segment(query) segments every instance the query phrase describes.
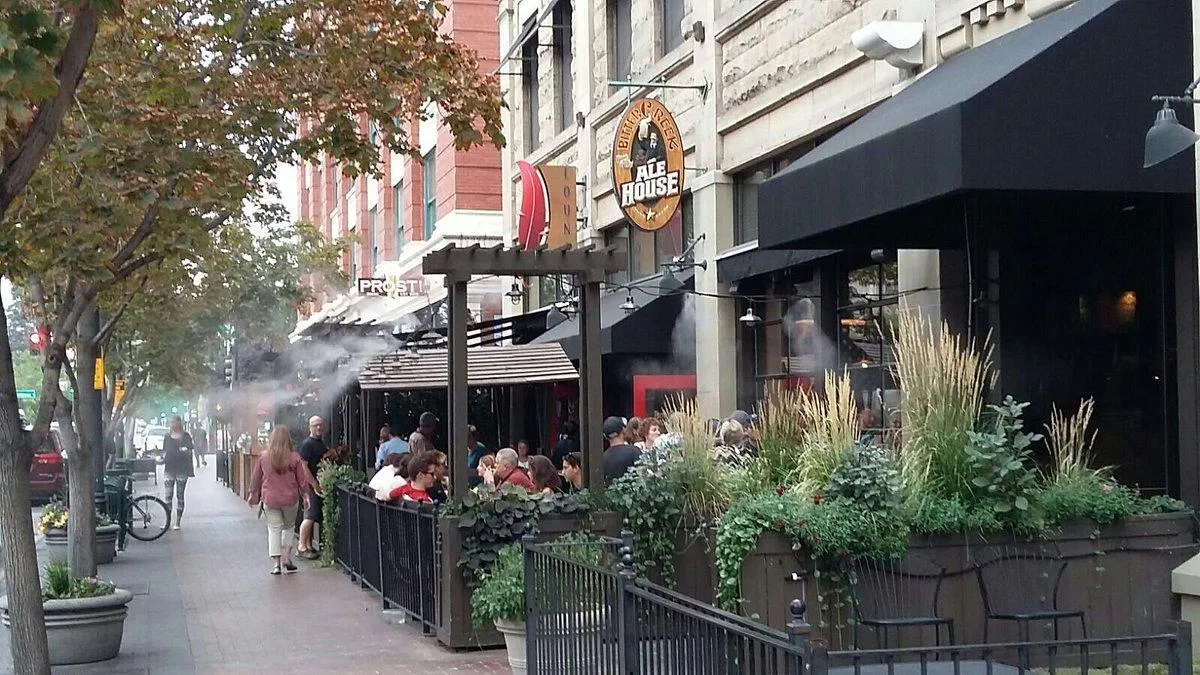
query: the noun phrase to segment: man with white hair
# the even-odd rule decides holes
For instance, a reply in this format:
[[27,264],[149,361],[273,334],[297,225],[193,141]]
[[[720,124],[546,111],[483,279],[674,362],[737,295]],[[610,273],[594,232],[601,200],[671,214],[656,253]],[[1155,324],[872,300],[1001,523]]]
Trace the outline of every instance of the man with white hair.
[[[313,537],[316,525],[321,522],[322,508],[321,497],[310,489],[309,494],[300,529],[298,545],[298,556],[311,560],[315,559],[319,556],[313,547]],[[320,416],[314,415],[308,419],[309,436],[299,445],[298,452],[307,465],[313,477],[316,477],[320,462],[327,450],[323,437],[324,421]]]
[[511,448],[504,448],[497,451],[494,476],[496,489],[506,484],[519,486],[530,492],[535,492],[536,489],[531,479],[519,466],[519,458],[517,452]]

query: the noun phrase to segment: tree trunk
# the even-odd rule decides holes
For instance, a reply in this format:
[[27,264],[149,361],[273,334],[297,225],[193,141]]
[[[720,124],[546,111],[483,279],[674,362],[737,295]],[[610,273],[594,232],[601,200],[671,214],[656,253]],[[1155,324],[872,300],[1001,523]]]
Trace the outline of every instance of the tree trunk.
[[134,441],[134,437],[136,430],[136,420],[132,414],[125,414],[123,422],[125,431],[123,441],[122,457],[131,458],[135,457]]
[[94,427],[101,412],[96,406],[97,398],[92,390],[95,371],[96,344],[85,337],[95,334],[94,326],[89,333],[89,324],[95,323],[95,313],[89,310],[85,312],[80,322],[76,350],[75,404],[80,425],[76,428],[78,439],[76,455],[68,458],[68,475],[70,502],[69,558],[73,575],[79,577],[95,576],[96,570],[93,556],[95,541],[95,470],[93,464],[94,452],[103,452],[103,447],[95,447],[97,441],[89,431]]
[[[30,515],[29,478],[32,456],[27,437],[20,422],[18,402],[16,398],[11,347],[7,340],[0,340],[0,550],[3,554],[10,614],[10,648],[15,671],[20,675],[50,675],[50,667],[32,519]],[[0,298],[0,335],[7,335],[7,318]]]
[[[82,446],[72,415],[72,403],[60,392],[54,418],[59,424],[59,434],[68,457],[68,503],[70,508],[68,522],[68,562],[72,575],[78,577],[90,577],[96,575],[96,565],[94,561],[94,509],[80,509],[75,506],[93,502],[91,482],[81,482],[84,478],[76,468],[81,465],[88,468],[87,474],[91,475],[90,464],[85,453],[81,452]],[[89,512],[92,518],[90,526],[83,522]]]

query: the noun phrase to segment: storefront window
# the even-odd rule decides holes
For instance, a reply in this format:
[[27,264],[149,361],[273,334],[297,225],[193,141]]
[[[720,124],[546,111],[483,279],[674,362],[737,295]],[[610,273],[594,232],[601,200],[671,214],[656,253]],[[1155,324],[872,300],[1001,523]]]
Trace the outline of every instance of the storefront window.
[[895,356],[894,337],[898,321],[898,267],[895,259],[850,269],[842,281],[839,300],[837,339],[839,366],[849,373],[856,402],[861,412],[860,425],[882,435],[897,422],[900,399],[899,386],[894,373]]

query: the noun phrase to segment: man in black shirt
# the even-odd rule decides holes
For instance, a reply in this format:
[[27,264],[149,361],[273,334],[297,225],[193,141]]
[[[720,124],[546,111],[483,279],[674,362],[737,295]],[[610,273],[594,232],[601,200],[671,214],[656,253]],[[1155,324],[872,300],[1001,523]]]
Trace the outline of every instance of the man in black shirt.
[[[310,490],[308,505],[304,512],[300,530],[298,545],[298,556],[312,560],[319,556],[313,547],[313,537],[316,525],[321,522],[322,508],[321,497]],[[299,446],[298,453],[306,463],[315,480],[320,462],[327,450],[323,437],[324,420],[318,416],[313,416],[308,420],[309,436]]]
[[558,441],[552,454],[552,459],[556,468],[560,470],[564,469],[564,463],[565,459],[570,453],[579,452],[580,448],[577,436],[577,424],[572,420],[566,420],[563,425],[563,432]]
[[619,417],[609,417],[604,422],[602,428],[606,440],[609,446],[604,455],[603,462],[604,481],[606,486],[610,486],[613,481],[622,476],[635,464],[641,453],[637,447],[627,443],[624,437],[626,421]]

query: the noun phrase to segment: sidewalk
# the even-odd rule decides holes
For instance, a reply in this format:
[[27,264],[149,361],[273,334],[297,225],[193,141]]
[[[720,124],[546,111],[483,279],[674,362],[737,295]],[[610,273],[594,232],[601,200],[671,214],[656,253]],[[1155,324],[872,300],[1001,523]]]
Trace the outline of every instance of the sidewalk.
[[[121,654],[117,659],[99,664],[56,669],[55,673],[156,674],[289,672],[294,673],[500,673],[509,671],[504,650],[456,654],[442,648],[434,638],[423,637],[412,623],[394,627],[383,620],[378,596],[359,590],[344,574],[301,560],[298,574],[270,577],[264,526],[238,497],[215,481],[211,461],[187,486],[187,507],[181,532],[170,532],[157,542],[145,543],[131,539],[115,563],[100,567],[100,574],[135,593],[126,622]],[[7,630],[0,630],[0,672],[12,672]],[[135,494],[156,490],[154,483],[138,483]]]

